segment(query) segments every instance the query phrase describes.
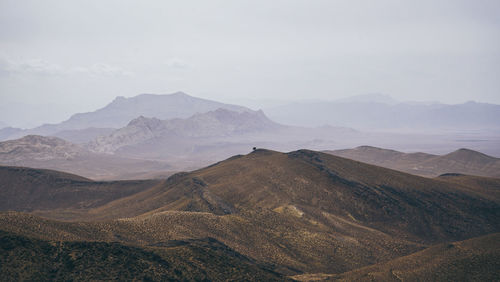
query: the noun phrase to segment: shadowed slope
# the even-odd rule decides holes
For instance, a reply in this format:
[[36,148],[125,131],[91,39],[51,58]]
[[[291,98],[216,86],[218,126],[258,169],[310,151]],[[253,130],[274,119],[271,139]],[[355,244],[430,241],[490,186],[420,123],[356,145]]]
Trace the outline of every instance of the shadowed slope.
[[443,174],[434,179],[444,181],[465,187],[473,190],[477,193],[482,194],[485,198],[496,199],[500,199],[500,178],[493,178],[477,176],[465,175],[461,174],[447,173],[448,174]]
[[0,166],[0,210],[32,211],[37,210],[71,209],[75,210],[86,209],[97,207],[111,201],[142,191],[151,187],[160,182],[159,180],[97,182],[75,175],[50,170]]
[[339,275],[329,275],[319,274],[295,276],[292,278],[302,281],[326,281],[324,280],[333,281],[496,281],[500,280],[500,233],[489,235],[458,242],[436,245],[422,251],[384,263],[366,267]]
[[261,266],[249,259],[232,250],[223,244],[211,238],[200,240],[170,241],[150,247],[141,247],[129,246],[118,243],[94,242],[71,242],[47,241],[21,236],[6,232],[0,230],[0,275],[2,280],[74,280],[78,281],[127,280],[157,281],[206,280],[284,281],[286,278]]

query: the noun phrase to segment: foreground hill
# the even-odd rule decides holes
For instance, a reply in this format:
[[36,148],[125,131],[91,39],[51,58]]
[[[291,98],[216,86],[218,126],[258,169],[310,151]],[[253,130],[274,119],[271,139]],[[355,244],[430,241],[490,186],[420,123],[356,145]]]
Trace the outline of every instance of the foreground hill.
[[500,159],[493,157],[468,149],[461,149],[441,156],[423,153],[404,153],[396,151],[367,146],[361,146],[356,148],[331,151],[324,151],[327,153],[379,166],[385,167],[417,175],[432,177],[438,176],[445,173],[456,173],[483,176],[500,178]]
[[0,231],[0,272],[1,280],[7,280],[66,281],[140,280],[145,281],[213,281],[231,280],[260,281],[283,281],[287,279],[250,259],[232,250],[223,244],[211,238],[196,240],[172,241],[164,242],[159,246],[138,247],[125,245],[118,243],[94,242],[66,242],[41,240]]
[[[146,212],[173,210],[199,211],[226,214],[247,210],[263,209],[280,211],[295,210],[302,216],[308,216],[319,222],[328,224],[329,216],[341,217],[391,234],[434,241],[455,239],[457,240],[478,235],[487,229],[496,230],[499,224],[495,222],[499,207],[497,201],[491,202],[482,196],[483,189],[476,186],[477,191],[442,182],[410,175],[313,151],[302,150],[285,154],[267,150],[258,150],[248,155],[236,157],[188,174],[180,174],[170,178],[162,185],[118,201],[102,208],[103,216],[123,211],[122,216],[130,217]],[[482,218],[475,218],[480,210]]]
[[[381,263],[416,252],[434,244],[466,239],[500,231],[500,199],[489,192],[492,187],[483,187],[475,184],[461,185],[441,179],[428,179],[317,152],[301,150],[285,154],[268,150],[259,149],[245,156],[237,156],[197,171],[177,174],[150,188],[84,210],[66,206],[56,210],[42,210],[35,213],[46,218],[12,212],[0,214],[0,229],[23,236],[35,237],[42,240],[114,241],[141,246],[156,244],[171,240],[197,239],[211,237],[240,253],[265,264],[273,265],[273,270],[286,274],[317,273],[341,273],[377,263]],[[63,217],[67,222],[55,221]]]
[[0,210],[4,211],[9,210],[23,211],[72,209],[78,211],[100,206],[111,201],[137,193],[145,190],[161,182],[158,180],[141,180],[127,181],[95,182],[89,179],[74,175],[56,171],[18,167],[10,167],[0,166]]
[[33,135],[29,135],[19,139],[0,142],[0,165],[21,166],[59,170],[77,174],[94,179],[124,179],[139,178],[144,175],[150,176],[156,172],[159,173],[171,170],[170,166],[162,162],[141,160],[95,153],[88,150],[80,146],[56,137],[48,137]]
[[[500,179],[496,178],[484,177],[467,175],[453,173],[443,174],[434,179],[448,182],[457,185],[468,187],[480,187],[480,190],[484,192],[483,196],[494,198],[500,198]],[[476,191],[479,191],[479,189],[476,188]]]

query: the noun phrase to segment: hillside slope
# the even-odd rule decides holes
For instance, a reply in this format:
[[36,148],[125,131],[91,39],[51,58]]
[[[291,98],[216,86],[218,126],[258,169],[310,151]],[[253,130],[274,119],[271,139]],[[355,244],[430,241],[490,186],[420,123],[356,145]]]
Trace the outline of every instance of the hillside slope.
[[145,180],[102,182],[95,182],[89,179],[69,174],[56,171],[18,167],[12,167],[0,166],[0,210],[4,211],[9,210],[22,211],[51,210],[71,209],[77,211],[100,206],[111,201],[143,191],[156,185],[161,181],[157,180]]
[[500,278],[500,233],[493,234],[458,242],[436,245],[419,252],[384,263],[371,266],[338,275],[326,275],[322,274],[294,276],[293,278],[300,281],[309,281],[313,280],[330,281],[498,281]]
[[107,205],[100,208],[99,213],[105,215],[135,216],[147,212],[157,212],[169,210],[201,211],[219,214],[227,214],[256,209],[279,210],[294,206],[305,217],[310,217],[319,222],[327,225],[330,216],[343,218],[397,236],[434,241],[447,240],[458,240],[494,231],[500,225],[495,221],[499,211],[498,198],[494,201],[484,198],[482,194],[460,186],[410,175],[317,152],[304,150],[297,151],[286,154],[265,150],[258,150],[245,156],[237,156],[209,167],[187,174],[176,175],[157,187]]
[[148,245],[170,240],[179,240],[212,237],[244,255],[265,263],[276,265],[275,270],[285,274],[316,273],[340,273],[407,255],[436,243],[461,240],[500,231],[500,200],[490,192],[494,187],[458,184],[440,179],[430,179],[407,174],[313,151],[303,150],[285,153],[259,149],[245,156],[236,156],[203,169],[187,173],[179,173],[150,188],[83,211],[74,212],[71,207],[62,211],[45,210],[35,212],[47,218],[58,219],[63,213],[65,220],[85,222],[60,222],[18,213],[3,213],[0,217],[0,226],[7,231],[42,239],[118,241],[138,245]]
[[209,238],[198,240],[173,241],[165,242],[156,246],[141,247],[125,245],[119,243],[68,241],[48,241],[22,236],[0,230],[0,280],[5,281],[22,280],[93,281],[116,280],[171,281],[191,280],[196,281],[214,280],[218,281],[227,280],[264,281],[286,281],[286,278],[239,254],[216,240]]

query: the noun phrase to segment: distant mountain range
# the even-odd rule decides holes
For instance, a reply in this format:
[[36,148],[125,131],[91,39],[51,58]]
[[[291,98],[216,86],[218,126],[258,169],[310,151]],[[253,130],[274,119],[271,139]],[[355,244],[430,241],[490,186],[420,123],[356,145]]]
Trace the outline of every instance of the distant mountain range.
[[[249,109],[241,106],[226,104],[214,101],[193,97],[181,92],[177,92],[172,94],[166,95],[142,94],[131,98],[119,97],[106,106],[93,112],[75,114],[69,119],[58,124],[47,124],[31,129],[26,130],[16,129],[8,129],[0,130],[0,140],[4,140],[16,138],[28,135],[59,135],[64,134],[70,140],[75,141],[69,133],[71,131],[93,128],[101,129],[106,128],[120,128],[127,125],[131,120],[140,116],[153,117],[160,119],[187,118],[197,113],[203,113],[221,108],[239,112],[249,111]],[[84,141],[89,141],[92,139],[88,139]]]
[[[328,125],[313,128],[292,126],[276,122],[261,111],[254,111],[244,107],[197,98],[179,92],[167,95],[142,94],[131,98],[117,98],[107,106],[94,112],[78,114],[59,124],[47,125],[27,130],[8,128],[0,129],[0,138],[12,139],[32,134],[58,137],[79,146],[53,147],[52,154],[74,154],[73,149],[84,150],[75,158],[54,157],[46,162],[30,156],[29,142],[18,142],[16,156],[4,157],[0,164],[11,165],[23,165],[67,171],[95,179],[128,178],[133,176],[137,178],[165,176],[174,171],[196,169],[236,154],[248,153],[254,146],[282,151],[290,151],[304,148],[318,150],[353,147],[364,144],[408,150],[416,148],[423,151],[440,153],[444,151],[465,147],[499,156],[500,131],[494,130],[485,131],[479,126],[472,130],[457,133],[446,131],[427,135],[420,132],[417,126],[411,128],[410,133],[360,131],[351,128]],[[354,105],[365,105],[366,109],[358,109],[357,116],[369,116],[374,114],[371,104],[384,105],[379,114],[399,123],[402,118],[396,118],[386,111],[390,107],[403,107],[388,96],[382,95],[369,95],[336,101],[335,106],[344,105],[338,110],[332,110],[327,103],[317,104],[324,108],[323,114],[328,118],[341,115],[335,124],[341,123],[342,118],[355,122],[357,117],[342,116],[343,111]],[[321,109],[307,116],[307,107],[303,107],[289,115],[306,122],[308,118],[322,113]],[[443,109],[449,106],[437,104],[413,104],[403,104],[410,109]],[[100,164],[108,164],[105,169],[81,160],[83,155],[104,160]],[[464,110],[453,111],[466,117],[470,107],[465,104]],[[128,174],[135,170],[132,164],[140,164],[142,160],[144,166],[137,169],[138,174]],[[122,166],[113,167],[117,159],[125,160]],[[485,126],[497,123],[493,117]],[[481,111],[480,116],[492,112],[488,110]],[[426,168],[420,171],[430,170],[432,175],[436,170]],[[471,103],[476,106],[482,109],[484,105]],[[23,151],[22,146],[28,146],[27,151]],[[20,158],[27,161],[15,161]]]
[[[77,140],[77,144],[54,137],[47,137],[36,135],[29,135],[19,139],[0,142],[0,164],[15,166],[26,166],[59,170],[74,173],[95,179],[122,179],[156,177],[166,176],[175,171],[196,169],[236,154],[247,153],[254,147],[268,147],[285,150],[329,144],[319,138],[327,139],[357,136],[358,132],[346,128],[326,127],[312,129],[291,127],[278,124],[268,119],[262,111],[245,110],[240,112],[223,109],[196,114],[187,118],[163,120],[141,116],[129,122],[128,126],[118,129],[108,129],[90,128],[81,130],[63,131],[56,134],[71,140]],[[85,138],[98,135],[91,142],[83,142]]]
[[[387,95],[379,94],[368,94],[355,96],[334,101],[309,101],[297,102],[271,107],[264,109],[269,118],[278,123],[297,126],[316,127],[327,125],[339,127],[346,127],[369,131],[418,132],[427,131],[431,132],[454,131],[488,131],[500,129],[500,105],[471,102],[453,105],[443,104],[436,102],[400,102]],[[113,129],[124,127],[132,120],[141,116],[160,119],[188,118],[193,115],[221,109],[242,112],[251,111],[245,107],[194,97],[181,92],[165,95],[143,94],[130,98],[118,97],[105,107],[92,112],[75,114],[69,119],[58,124],[47,124],[31,129],[23,129],[0,126],[0,140],[13,139],[32,134],[57,136],[76,143],[84,143],[90,141],[101,134],[107,134]],[[85,133],[77,132],[84,129]]]
[[[307,277],[358,277],[369,274],[384,277],[395,275],[402,278],[447,277],[452,280],[467,281],[474,277],[488,279],[497,276],[500,253],[498,241],[500,201],[498,193],[491,193],[491,189],[498,189],[499,179],[450,175],[434,179],[420,177],[319,152],[302,150],[287,153],[258,149],[248,154],[236,156],[193,172],[176,174],[163,181],[130,181],[96,182],[73,175],[36,169],[4,167],[0,171],[0,231],[1,259],[5,259],[0,272],[2,276],[18,273],[13,262],[2,257],[8,254],[24,267],[24,274],[54,262],[39,249],[64,256],[55,262],[62,263],[60,276],[78,273],[85,267],[102,270],[88,277],[101,278],[121,268],[124,257],[133,256],[128,263],[132,266],[137,255],[143,262],[127,269],[146,269],[174,277],[173,267],[190,265],[191,272],[181,267],[177,272],[198,275],[209,266],[217,267],[220,280],[227,280],[236,272],[240,273],[251,266],[265,280],[282,276],[301,275],[295,278],[307,281]],[[174,245],[183,255],[192,240],[212,242],[208,247],[193,249],[173,262],[164,263],[161,259],[172,253]],[[26,262],[20,254],[27,248],[44,258]],[[482,179],[490,181],[494,186],[481,186]],[[458,183],[448,178],[461,177]],[[229,271],[227,264],[233,265],[236,269]],[[454,242],[472,238],[471,242]],[[425,272],[416,267],[429,268]]]
[[349,127],[357,129],[374,131],[381,130],[404,131],[420,131],[425,130],[429,131],[456,130],[500,130],[500,105],[472,102],[468,102],[463,104],[451,105],[436,103],[425,103],[397,102],[386,96],[366,97],[357,97],[335,101],[301,102],[296,102],[275,107],[264,109],[270,118],[280,123],[303,126],[320,126],[326,124]]
[[467,149],[461,149],[441,156],[423,153],[404,153],[392,150],[379,148],[368,146],[361,146],[356,148],[330,151],[324,151],[330,154],[347,158],[375,165],[402,171],[413,174],[433,177],[447,173],[455,173],[493,177],[500,178],[500,159],[486,155],[482,153]]

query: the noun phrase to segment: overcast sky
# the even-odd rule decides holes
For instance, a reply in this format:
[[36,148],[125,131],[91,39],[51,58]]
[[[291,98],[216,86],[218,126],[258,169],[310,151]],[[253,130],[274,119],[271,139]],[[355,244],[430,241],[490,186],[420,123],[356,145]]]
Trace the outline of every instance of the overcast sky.
[[399,0],[333,1],[308,0],[190,1],[127,1],[121,0],[49,1],[0,0],[0,121],[19,126],[35,125],[41,122],[58,122],[77,112],[92,111],[107,104],[116,96],[134,96],[141,93],[167,93],[182,91],[195,96],[229,102],[317,99],[333,100],[353,95],[372,93],[385,93],[399,100],[437,100],[448,103],[460,103],[470,100],[500,104],[500,1],[471,0],[467,1],[454,0],[408,1]]

